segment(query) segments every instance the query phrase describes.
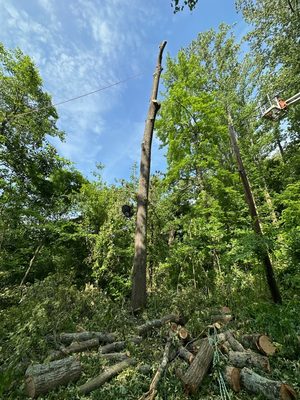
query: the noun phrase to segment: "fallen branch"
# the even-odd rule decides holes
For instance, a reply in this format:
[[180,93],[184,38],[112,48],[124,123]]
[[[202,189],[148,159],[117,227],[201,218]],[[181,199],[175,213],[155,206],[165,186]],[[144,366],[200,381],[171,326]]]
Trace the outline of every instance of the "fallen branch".
[[99,339],[95,338],[93,339],[92,339],[80,342],[74,342],[68,347],[62,347],[57,351],[55,351],[51,353],[49,358],[51,361],[54,360],[61,358],[74,353],[83,352],[99,346]]
[[103,354],[108,353],[118,352],[126,348],[127,343],[138,344],[143,340],[142,338],[138,336],[135,336],[130,338],[129,339],[128,341],[124,341],[114,342],[106,345],[99,348],[99,353]]
[[114,342],[106,345],[99,348],[99,353],[102,354],[109,353],[118,352],[125,349],[126,345],[126,342],[124,341],[120,341],[118,342]]
[[93,332],[83,331],[85,332],[67,333],[62,333],[57,336],[50,335],[49,334],[48,339],[53,341],[56,342],[60,342],[68,345],[72,343],[73,342],[79,342],[86,341],[91,339],[96,338],[98,339],[100,343],[111,343],[115,341],[116,340],[116,336],[114,334],[110,333]]
[[129,358],[127,354],[126,353],[114,352],[115,353],[111,353],[99,354],[100,358],[108,360],[119,361],[121,361]]
[[129,359],[125,360],[106,369],[103,373],[96,377],[88,381],[84,384],[79,387],[78,389],[80,394],[87,394],[103,385],[105,383],[112,378],[117,375],[125,369],[131,366],[136,364],[136,360],[128,358]]
[[149,388],[149,391],[142,396],[139,400],[153,400],[155,397],[157,393],[157,387],[162,375],[166,368],[169,360],[169,356],[171,348],[172,343],[171,339],[171,335],[170,335],[165,346],[163,357],[160,365],[154,376]]

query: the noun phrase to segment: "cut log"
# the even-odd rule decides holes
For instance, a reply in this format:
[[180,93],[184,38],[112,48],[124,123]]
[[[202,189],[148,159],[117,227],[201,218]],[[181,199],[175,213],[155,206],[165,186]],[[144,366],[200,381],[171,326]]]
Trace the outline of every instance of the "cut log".
[[186,347],[181,346],[178,350],[178,356],[190,364],[191,364],[195,357],[192,353],[185,348]]
[[125,353],[116,352],[112,353],[108,353],[100,354],[99,356],[103,359],[117,361],[121,361],[129,358],[127,354]]
[[259,394],[263,395],[266,399],[271,400],[297,400],[297,395],[294,389],[290,386],[279,381],[274,381],[261,376],[257,374],[251,370],[247,368],[243,368],[240,373],[242,385],[251,393]]
[[95,332],[90,332],[84,331],[86,332],[66,333],[62,333],[55,337],[52,335],[48,335],[48,339],[59,342],[69,345],[73,342],[77,342],[86,341],[91,339],[96,338],[98,339],[100,343],[111,343],[115,341],[116,340],[116,336],[114,334],[110,333],[106,334],[107,333]]
[[80,342],[75,342],[71,343],[71,345],[67,347],[61,347],[61,349],[57,351],[52,352],[49,357],[50,360],[54,360],[59,359],[71,354],[86,351],[99,346],[99,339],[97,338],[93,338],[95,339],[92,339]]
[[240,341],[237,341],[231,332],[227,332],[227,340],[230,346],[233,351],[237,351],[241,352],[245,351],[245,350],[241,343],[238,342]]
[[128,358],[128,359],[116,364],[115,365],[108,368],[102,373],[98,376],[88,381],[84,384],[80,386],[79,387],[78,389],[80,394],[87,394],[103,385],[105,383],[112,378],[117,375],[125,369],[131,366],[136,364],[136,361],[133,359]]
[[101,347],[99,347],[99,353],[103,354],[108,353],[118,352],[125,349],[126,345],[126,342],[124,341],[120,341],[118,342],[114,342]]
[[241,352],[233,351],[229,351],[229,362],[234,366],[238,368],[249,367],[255,367],[260,368],[266,372],[270,372],[270,366],[268,358],[259,354],[255,353],[250,350]]
[[213,356],[213,348],[210,343],[208,339],[204,339],[201,343],[199,350],[193,361],[187,370],[182,376],[181,378],[183,382],[185,389],[187,393],[195,393],[198,389],[212,362]]
[[271,341],[269,337],[265,335],[256,334],[253,334],[249,335],[243,335],[240,339],[241,343],[247,348],[251,348],[253,350],[257,350],[263,354],[267,356],[271,356],[272,355],[276,352],[276,348]]
[[180,321],[181,321],[179,316],[174,314],[170,314],[165,316],[160,319],[157,319],[149,321],[142,325],[137,328],[138,334],[142,336],[146,335],[148,332],[155,328],[159,328],[166,324],[166,323],[171,322],[180,323]]
[[154,376],[150,385],[149,390],[148,392],[141,396],[139,400],[153,400],[155,397],[157,393],[157,387],[162,375],[164,372],[167,366],[169,359],[170,352],[172,343],[172,335],[170,335],[165,346],[165,347],[162,360]]
[[179,338],[185,343],[189,341],[191,337],[190,336],[190,335],[188,331],[185,327],[179,326],[177,332]]
[[234,392],[238,392],[241,390],[240,383],[240,369],[231,366],[227,366],[225,369],[223,376],[224,376],[225,381],[230,387]]
[[57,387],[62,385],[66,385],[70,382],[77,380],[81,374],[81,366],[79,361],[72,357],[63,359],[44,364],[40,364],[29,366],[26,371],[25,376],[25,380],[26,390],[29,397],[35,398],[41,394],[44,394]]
[[103,354],[110,353],[118,352],[125,349],[127,343],[138,344],[143,340],[141,337],[137,336],[133,336],[127,341],[123,341],[115,342],[108,344],[99,348],[99,353]]

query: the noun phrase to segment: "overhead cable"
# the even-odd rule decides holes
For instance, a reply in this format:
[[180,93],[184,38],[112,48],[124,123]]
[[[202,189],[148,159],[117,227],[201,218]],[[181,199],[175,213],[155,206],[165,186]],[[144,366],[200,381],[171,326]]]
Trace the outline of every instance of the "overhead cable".
[[60,102],[43,107],[38,108],[29,110],[15,115],[11,118],[8,119],[12,120],[18,118],[18,117],[48,109],[54,107],[82,98],[96,93],[121,84],[133,79],[134,79],[142,75],[142,73],[138,74],[108,85],[94,90],[68,99]]

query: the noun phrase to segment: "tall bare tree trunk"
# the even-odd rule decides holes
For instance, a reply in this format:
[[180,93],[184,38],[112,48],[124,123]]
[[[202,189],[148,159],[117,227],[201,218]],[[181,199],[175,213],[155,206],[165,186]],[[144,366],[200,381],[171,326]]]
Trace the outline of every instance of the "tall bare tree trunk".
[[[229,127],[229,131],[232,145],[237,161],[238,167],[244,190],[246,199],[249,207],[249,212],[253,222],[253,230],[258,236],[263,237],[263,233],[258,214],[254,198],[246,172],[243,163],[239,149],[236,137],[236,133],[234,129],[232,119],[230,113],[228,116]],[[267,281],[274,303],[282,303],[281,297],[270,258],[266,247],[263,247],[261,254],[261,260],[264,264]]]
[[150,172],[151,156],[151,148],[155,119],[160,106],[157,100],[159,81],[162,69],[161,63],[163,51],[167,42],[163,41],[160,45],[157,63],[154,75],[153,83],[148,114],[145,126],[143,140],[141,146],[141,154],[140,171],[139,188],[137,196],[137,214],[136,221],[135,244],[135,253],[133,263],[132,286],[132,309],[136,311],[143,308],[146,303],[146,272],[147,250],[147,215],[148,199]]

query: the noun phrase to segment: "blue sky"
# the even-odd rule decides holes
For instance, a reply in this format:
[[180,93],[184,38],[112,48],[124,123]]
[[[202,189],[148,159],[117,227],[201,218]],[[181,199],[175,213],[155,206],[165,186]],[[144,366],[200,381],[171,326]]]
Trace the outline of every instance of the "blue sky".
[[[54,103],[59,102],[127,78],[139,74],[138,78],[89,96],[57,107],[60,118],[58,126],[67,133],[65,142],[55,141],[55,145],[61,155],[74,162],[76,167],[86,176],[90,177],[96,163],[100,162],[106,165],[102,177],[111,184],[115,179],[128,178],[134,162],[139,163],[140,153],[140,142],[142,138],[159,43],[163,40],[168,41],[165,54],[176,55],[179,49],[189,44],[199,32],[218,27],[221,22],[231,24],[236,23],[235,29],[238,39],[244,34],[247,28],[240,15],[236,13],[233,0],[200,0],[196,10],[191,13],[187,10],[174,16],[169,0],[0,0],[0,40],[9,48],[19,47],[34,60],[43,78],[45,90],[51,94]],[[163,151],[158,149],[159,145],[158,140],[154,138],[151,171],[164,170],[165,166]]]

